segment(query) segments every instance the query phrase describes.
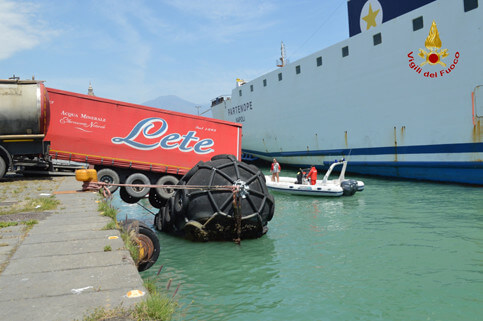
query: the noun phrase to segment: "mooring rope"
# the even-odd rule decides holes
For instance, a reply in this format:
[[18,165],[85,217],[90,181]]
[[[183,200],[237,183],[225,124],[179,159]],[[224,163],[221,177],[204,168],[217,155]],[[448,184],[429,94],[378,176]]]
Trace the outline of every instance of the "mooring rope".
[[213,186],[199,185],[164,185],[124,184],[120,184],[101,182],[83,182],[83,190],[101,190],[105,198],[108,198],[112,195],[108,188],[111,186],[125,187],[150,188],[160,188],[168,190],[170,189],[177,190],[186,190],[219,191],[230,191],[235,194],[240,191],[240,185],[217,185]]

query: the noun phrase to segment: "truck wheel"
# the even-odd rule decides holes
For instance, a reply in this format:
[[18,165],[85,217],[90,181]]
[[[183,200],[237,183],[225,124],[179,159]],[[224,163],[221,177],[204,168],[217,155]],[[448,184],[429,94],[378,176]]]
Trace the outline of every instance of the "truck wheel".
[[129,204],[133,204],[137,203],[140,199],[140,198],[133,197],[127,193],[126,188],[127,187],[122,186],[119,191],[120,197],[122,201]]
[[[104,168],[100,170],[97,172],[98,181],[111,184],[118,184],[120,183],[120,179],[118,174],[116,171],[109,168]],[[111,193],[111,194],[115,192],[118,188],[118,186],[114,186],[112,185],[108,187],[108,189]]]
[[[157,181],[156,185],[176,185],[178,184],[178,180],[175,176],[167,175],[162,177]],[[170,189],[166,188],[156,187],[157,192],[162,198],[167,199],[171,198],[174,195],[175,191],[174,189]]]
[[[129,175],[125,182],[125,184],[130,185],[130,184],[143,185],[150,185],[150,181],[148,177],[145,175],[141,173],[136,173]],[[126,186],[126,190],[129,195],[136,198],[141,198],[145,196],[149,193],[150,188],[148,187],[136,187]]]
[[0,178],[3,178],[6,173],[7,168],[5,160],[1,157],[0,158]]
[[149,203],[154,207],[160,209],[166,205],[167,200],[159,196],[155,189],[153,188],[151,188],[149,192]]

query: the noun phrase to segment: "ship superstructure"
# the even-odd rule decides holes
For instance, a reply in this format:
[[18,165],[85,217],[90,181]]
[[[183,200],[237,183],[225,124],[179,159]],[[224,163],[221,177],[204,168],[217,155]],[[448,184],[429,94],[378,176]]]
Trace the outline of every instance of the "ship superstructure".
[[483,7],[477,0],[409,0],[405,1],[377,0],[350,0],[348,6],[350,37],[344,41],[300,59],[250,81],[238,82],[230,97],[213,100],[212,109],[215,118],[238,122],[243,125],[243,151],[267,160],[276,157],[279,162],[299,166],[315,164],[328,166],[337,158],[345,157],[349,162],[348,170],[356,173],[385,176],[483,185],[483,79]]

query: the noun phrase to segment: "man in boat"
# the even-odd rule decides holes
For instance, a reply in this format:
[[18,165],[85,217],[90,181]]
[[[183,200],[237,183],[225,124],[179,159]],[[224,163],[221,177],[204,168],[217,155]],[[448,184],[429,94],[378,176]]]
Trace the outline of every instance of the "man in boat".
[[316,184],[317,176],[317,170],[314,165],[311,165],[311,167],[309,173],[307,174],[307,178],[310,179],[310,183],[311,185],[315,185]]
[[274,158],[272,163],[271,166],[271,170],[272,176],[271,180],[274,181],[279,182],[279,173],[281,169],[281,167],[279,163],[277,162],[275,158]]

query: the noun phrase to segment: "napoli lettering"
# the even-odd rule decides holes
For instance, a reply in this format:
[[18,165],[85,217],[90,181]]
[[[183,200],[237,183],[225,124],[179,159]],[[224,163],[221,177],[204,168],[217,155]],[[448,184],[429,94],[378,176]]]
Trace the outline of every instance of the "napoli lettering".
[[249,102],[239,105],[229,108],[228,107],[227,113],[228,111],[228,115],[233,115],[248,111],[253,109],[252,105],[252,101],[249,101]]
[[[129,134],[125,137],[114,137],[110,140],[115,144],[125,144],[133,148],[140,150],[152,150],[157,148],[168,149],[178,149],[182,152],[189,152],[193,151],[197,154],[207,154],[215,151],[210,147],[214,146],[214,140],[210,138],[200,140],[200,138],[196,137],[197,131],[189,131],[183,135],[179,133],[172,133],[166,134],[168,129],[168,124],[164,119],[152,117],[142,120],[135,125]],[[153,130],[156,126],[160,127],[154,130]],[[153,142],[148,144],[146,141]],[[142,142],[138,141],[142,138]]]

